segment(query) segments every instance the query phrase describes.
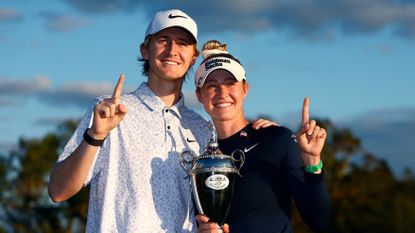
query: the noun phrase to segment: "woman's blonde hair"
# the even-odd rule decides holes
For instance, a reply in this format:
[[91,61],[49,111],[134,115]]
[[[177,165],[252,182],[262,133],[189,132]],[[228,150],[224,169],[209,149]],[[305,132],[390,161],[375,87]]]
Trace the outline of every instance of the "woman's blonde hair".
[[218,50],[227,51],[227,46],[226,44],[222,44],[220,41],[214,40],[210,40],[208,41],[203,45],[202,50],[202,51],[207,50],[212,50],[216,49]]
[[202,47],[202,52],[201,50],[202,55],[202,59],[203,59],[202,63],[207,60],[214,57],[221,56],[227,57],[234,60],[240,64],[242,65],[240,62],[240,61],[230,54],[228,52],[227,44],[221,43],[220,41],[216,40],[208,40]]

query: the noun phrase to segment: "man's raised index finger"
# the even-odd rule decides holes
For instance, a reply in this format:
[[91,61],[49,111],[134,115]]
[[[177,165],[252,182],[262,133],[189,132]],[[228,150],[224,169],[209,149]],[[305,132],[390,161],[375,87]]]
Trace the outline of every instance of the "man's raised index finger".
[[123,83],[125,78],[124,74],[121,74],[117,83],[114,89],[113,93],[112,98],[118,99],[120,98],[123,86]]
[[309,98],[307,97],[304,98],[302,113],[302,120],[303,126],[304,124],[309,122]]

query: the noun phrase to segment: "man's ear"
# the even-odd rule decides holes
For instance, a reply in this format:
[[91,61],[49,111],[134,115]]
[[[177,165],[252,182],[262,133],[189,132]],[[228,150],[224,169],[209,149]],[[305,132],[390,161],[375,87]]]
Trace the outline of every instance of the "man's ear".
[[197,57],[198,56],[194,55],[191,62],[191,66],[192,66],[196,63]]
[[140,46],[141,57],[145,60],[148,60],[148,49],[144,44],[143,42]]
[[198,50],[197,49],[196,45],[195,44],[194,52],[191,63],[191,66],[195,64],[198,56],[199,54]]

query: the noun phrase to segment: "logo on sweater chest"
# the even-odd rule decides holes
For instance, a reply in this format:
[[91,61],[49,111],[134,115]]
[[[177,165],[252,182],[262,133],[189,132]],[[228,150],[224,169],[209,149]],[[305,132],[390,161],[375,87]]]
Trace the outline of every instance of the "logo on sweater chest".
[[244,153],[247,153],[248,152],[257,146],[259,143],[257,143],[252,146],[248,148],[246,146],[244,149]]

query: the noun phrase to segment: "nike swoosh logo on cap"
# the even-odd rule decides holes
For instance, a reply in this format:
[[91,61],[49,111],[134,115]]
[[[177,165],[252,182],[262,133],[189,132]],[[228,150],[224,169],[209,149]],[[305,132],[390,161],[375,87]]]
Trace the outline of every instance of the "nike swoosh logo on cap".
[[181,15],[177,15],[169,14],[168,18],[172,19],[177,18],[183,18],[187,19],[187,17]]
[[248,148],[245,147],[244,150],[245,153],[249,152],[251,150],[259,144],[260,143],[257,143],[252,146]]

